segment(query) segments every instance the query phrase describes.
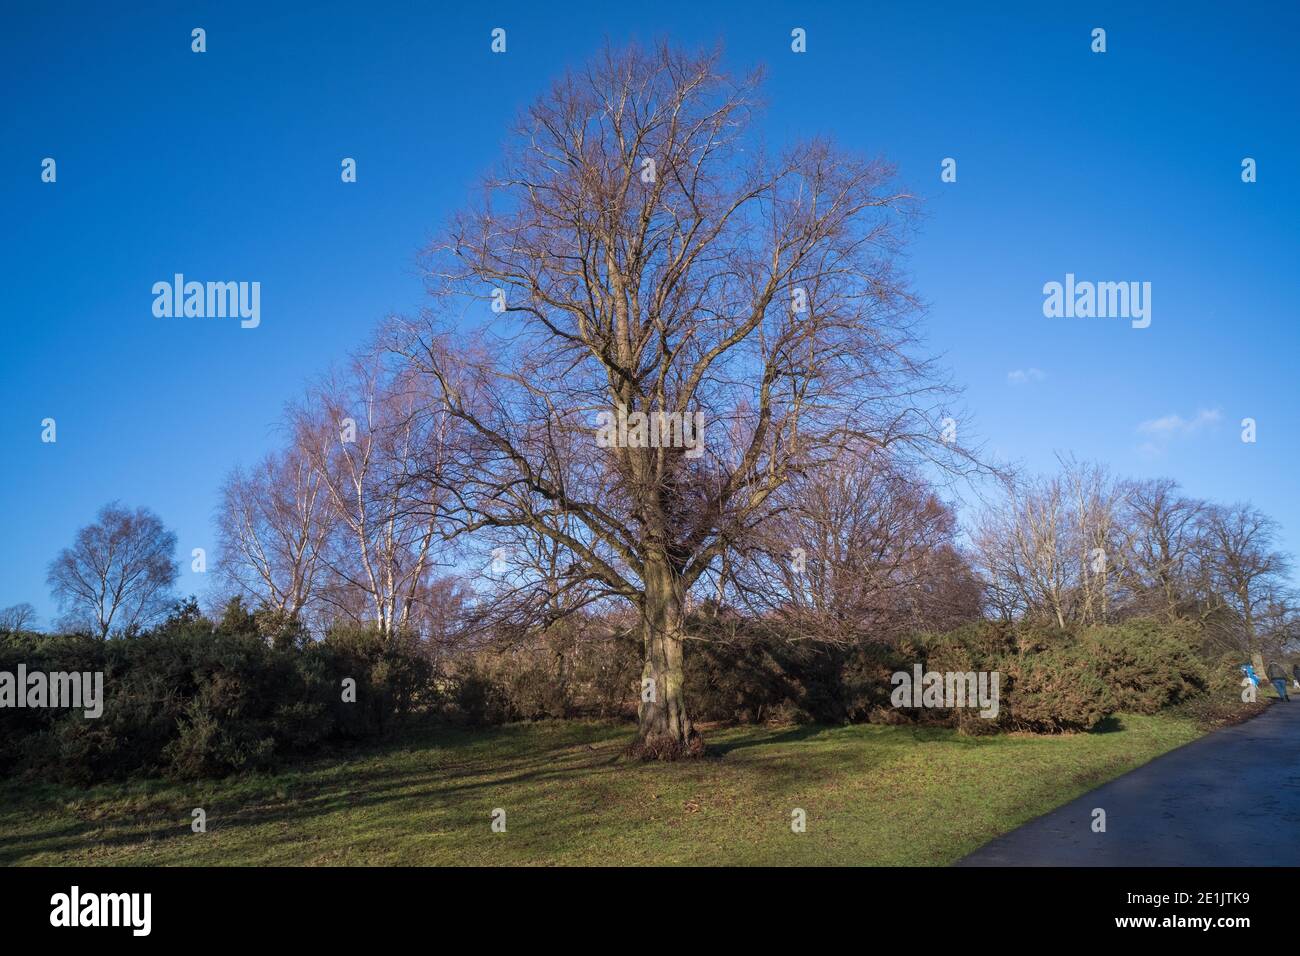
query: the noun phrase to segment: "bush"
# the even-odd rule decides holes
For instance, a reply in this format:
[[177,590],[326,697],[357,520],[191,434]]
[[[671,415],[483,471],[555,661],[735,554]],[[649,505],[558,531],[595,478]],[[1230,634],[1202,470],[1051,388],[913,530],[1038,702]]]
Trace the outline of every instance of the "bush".
[[[431,709],[438,701],[436,670],[413,636],[401,633],[385,636],[369,628],[340,627],[331,630],[322,642],[305,646],[304,656],[310,663],[309,673],[318,683],[331,685],[324,695],[337,732],[340,736],[355,738],[383,732],[391,720],[400,719],[418,709]],[[344,701],[344,680],[355,681],[355,702]]]
[[580,617],[554,624],[546,630],[462,654],[452,664],[450,676],[455,712],[470,724],[495,724],[509,721],[590,716],[607,718],[635,714],[635,689],[639,684],[641,664],[638,644],[627,633],[591,627]]
[[[84,784],[113,776],[160,773],[187,779],[269,767],[285,756],[310,752],[324,744],[381,734],[410,713],[450,711],[469,723],[635,714],[642,662],[636,634],[610,628],[595,619],[575,618],[523,638],[459,655],[443,671],[420,641],[408,635],[383,636],[365,628],[334,628],[320,641],[309,640],[295,622],[232,605],[216,626],[188,608],[151,634],[106,641],[75,635],[0,634],[0,670],[103,672],[105,695],[102,717],[89,721],[76,711],[36,708],[0,709],[0,770]],[[782,632],[779,625],[715,613],[692,616],[685,659],[687,705],[697,721],[798,723],[911,722],[951,725],[970,735],[1013,729],[1047,733],[1090,730],[1116,710],[1144,713],[1213,699],[1210,718],[1243,712],[1235,659],[1204,665],[1185,629],[1144,619],[1073,633],[1050,627],[977,621],[944,634],[922,635],[893,644],[827,645]],[[999,674],[998,718],[981,718],[978,708],[894,707],[891,676],[920,664],[925,671]],[[344,701],[344,681],[355,684],[354,702]]]
[[1116,709],[1133,713],[1150,714],[1206,692],[1208,685],[1207,667],[1196,658],[1190,643],[1180,637],[1175,629],[1149,619],[1137,619],[1117,626],[1090,628],[1081,635],[1080,646],[1113,696]]
[[693,718],[744,723],[845,723],[870,720],[914,719],[914,715],[903,717],[890,704],[890,675],[905,666],[910,651],[879,643],[835,645],[801,639],[770,623],[757,624],[743,620],[700,616],[690,622],[692,636],[699,638],[688,643],[685,664],[685,690]]
[[910,651],[914,660],[923,661],[925,670],[941,673],[987,673],[991,691],[992,673],[997,672],[998,713],[996,717],[982,717],[978,708],[964,707],[914,712],[915,718],[927,722],[940,721],[956,727],[964,734],[974,736],[994,733],[1008,725],[1007,701],[1009,682],[1004,662],[1015,657],[1019,646],[1016,633],[1009,625],[979,621],[944,634],[923,636],[915,649]]
[[799,723],[813,718],[804,705],[806,690],[800,679],[801,672],[807,665],[806,655],[779,642],[743,636],[692,642],[684,659],[684,691],[694,720],[756,723],[771,719],[784,723]]
[[1092,627],[1079,634],[1051,626],[984,622],[967,625],[945,635],[929,635],[922,641],[927,669],[938,671],[997,671],[1000,676],[1000,714],[995,723],[964,709],[953,714],[953,722],[966,733],[986,733],[993,729],[1011,729],[1047,733],[1090,730],[1112,713],[1122,711],[1149,714],[1206,693],[1208,670],[1193,651],[1194,641],[1181,629],[1146,619],[1136,619],[1123,624]]
[[1003,657],[1001,664],[1003,700],[999,720],[1006,728],[1043,733],[1090,730],[1117,710],[1113,695],[1089,658],[1076,643],[1068,642],[1033,653]]
[[1210,661],[1206,666],[1206,693],[1190,697],[1178,705],[1179,712],[1194,719],[1204,728],[1211,729],[1241,722],[1268,708],[1262,694],[1251,704],[1242,699],[1243,690],[1242,681],[1244,676],[1240,669],[1242,657],[1238,652],[1230,652]]
[[512,709],[501,684],[494,680],[491,673],[484,671],[472,657],[458,665],[452,698],[456,712],[464,721],[472,726],[496,725],[511,720]]
[[[417,708],[434,706],[437,693],[431,663],[412,639],[399,635],[386,640],[372,631],[339,631],[319,643],[290,640],[293,630],[280,623],[275,647],[256,632],[232,632],[205,620],[186,617],[142,636],[104,641],[82,636],[14,635],[0,639],[0,670],[15,671],[20,661],[31,671],[103,672],[104,678],[103,714],[88,720],[80,712],[49,708],[0,710],[0,770],[83,784],[111,777],[160,773],[182,778],[211,776],[272,766],[282,756],[307,752],[326,741],[382,733],[389,724]],[[356,704],[342,702],[342,682],[347,676],[356,680]]]

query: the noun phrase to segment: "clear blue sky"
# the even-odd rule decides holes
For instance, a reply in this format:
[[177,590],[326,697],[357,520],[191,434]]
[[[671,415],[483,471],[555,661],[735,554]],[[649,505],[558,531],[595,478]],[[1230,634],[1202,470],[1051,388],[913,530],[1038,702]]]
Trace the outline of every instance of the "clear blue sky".
[[[1059,450],[1106,462],[1122,475],[1172,475],[1193,495],[1253,502],[1283,522],[1287,549],[1300,552],[1297,266],[1299,4],[970,3],[497,3],[446,13],[433,3],[69,3],[8,5],[0,35],[0,72],[5,88],[0,157],[4,348],[0,350],[1,606],[30,600],[49,624],[45,566],[107,500],[152,507],[178,535],[185,593],[205,589],[188,567],[191,547],[213,548],[212,514],[223,475],[271,448],[282,403],[363,340],[383,315],[420,306],[415,254],[465,200],[478,175],[496,159],[511,117],[565,68],[589,58],[607,38],[724,44],[731,67],[769,66],[769,140],[820,133],[897,162],[902,180],[927,200],[908,266],[929,305],[929,345],[944,354],[988,449],[1038,470]],[[243,331],[234,320],[154,319],[150,287],[173,275],[262,282],[262,326]],[[1138,331],[1121,319],[1045,319],[1041,286],[1070,272],[1082,279],[1152,282],[1152,326]],[[358,183],[340,183],[342,157],[358,159]],[[1258,419],[1258,443],[1242,444],[1238,422]],[[939,182],[942,158],[958,159],[958,182]],[[190,30],[207,29],[208,53],[190,53]],[[490,30],[507,29],[507,54],[489,52]],[[40,443],[42,418],[58,420],[58,443]],[[791,28],[807,29],[808,53],[790,52]],[[1259,182],[1241,183],[1241,159],[1257,159]],[[40,182],[41,159],[57,159],[58,183]],[[1107,53],[1089,51],[1094,26],[1107,29]]]

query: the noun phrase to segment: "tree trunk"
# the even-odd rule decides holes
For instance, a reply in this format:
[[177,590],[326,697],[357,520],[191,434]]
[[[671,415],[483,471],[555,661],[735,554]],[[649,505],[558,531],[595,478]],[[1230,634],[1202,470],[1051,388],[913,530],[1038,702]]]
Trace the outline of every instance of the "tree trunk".
[[646,759],[670,760],[703,754],[703,743],[688,717],[684,693],[683,642],[685,632],[684,609],[684,593],[665,561],[647,565],[645,601],[640,613],[645,655],[640,693],[638,735],[629,749],[631,755]]

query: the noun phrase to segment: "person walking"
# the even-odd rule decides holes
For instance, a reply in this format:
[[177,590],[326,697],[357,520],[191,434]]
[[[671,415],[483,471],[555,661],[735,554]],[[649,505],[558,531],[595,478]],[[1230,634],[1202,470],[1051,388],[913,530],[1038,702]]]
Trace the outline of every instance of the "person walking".
[[1280,664],[1275,661],[1271,661],[1267,667],[1267,675],[1275,687],[1281,700],[1289,702],[1289,697],[1287,692],[1286,671]]
[[1292,670],[1294,686],[1298,689],[1300,689],[1300,663],[1292,664]]

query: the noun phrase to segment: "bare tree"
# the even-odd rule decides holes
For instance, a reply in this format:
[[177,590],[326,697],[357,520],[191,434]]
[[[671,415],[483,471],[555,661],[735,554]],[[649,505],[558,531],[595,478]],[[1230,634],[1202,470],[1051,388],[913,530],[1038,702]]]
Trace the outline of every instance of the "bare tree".
[[320,476],[299,448],[292,447],[269,455],[248,473],[235,469],[224,484],[218,517],[219,573],[228,591],[247,599],[251,605],[265,607],[286,619],[297,619],[317,598],[322,576],[322,554],[335,522]]
[[609,51],[586,69],[565,77],[523,115],[502,170],[485,183],[483,204],[458,217],[428,257],[433,306],[421,319],[394,323],[388,342],[403,367],[424,378],[427,399],[457,418],[469,433],[465,452],[444,478],[462,534],[489,535],[525,529],[561,547],[559,587],[583,579],[599,597],[629,601],[638,612],[644,648],[643,691],[635,753],[669,758],[701,749],[682,692],[686,595],[771,513],[782,485],[856,448],[890,449],[897,457],[957,449],[939,442],[949,393],[938,386],[931,366],[913,356],[915,304],[893,267],[911,197],[892,187],[890,166],[842,154],[824,142],[803,143],[771,157],[752,134],[758,76],[738,81],[719,73],[717,55],[689,56],[662,48]]
[[460,646],[465,634],[473,592],[464,579],[457,575],[444,575],[427,579],[410,601],[406,629],[422,638],[432,654],[443,654]]
[[[471,625],[476,632],[523,635],[531,627],[548,628],[566,617],[594,605],[602,606],[609,596],[606,590],[595,585],[568,548],[549,537],[523,526],[495,529],[490,538],[491,551],[480,556],[485,565],[481,574],[480,600],[476,602]],[[570,537],[581,534],[581,525],[571,517],[562,530]]]
[[1119,615],[1154,614],[1166,620],[1194,620],[1209,645],[1257,655],[1263,644],[1276,651],[1297,632],[1296,603],[1288,583],[1289,559],[1277,549],[1277,524],[1250,505],[1215,506],[1179,495],[1177,483],[1166,479],[1138,482],[1115,482],[1100,468],[1063,459],[1061,473],[1011,485],[1004,502],[984,512],[973,537],[991,603],[1008,619],[1023,617],[1050,621],[1058,625],[1103,623]]
[[1072,585],[1063,489],[1058,479],[1041,479],[1009,485],[1004,500],[981,515],[973,537],[981,568],[987,582],[990,603],[1007,619],[1022,616],[1051,620],[1059,627],[1065,627],[1069,591]]
[[956,517],[916,472],[897,468],[882,454],[845,457],[818,471],[790,482],[780,494],[784,507],[757,529],[731,570],[731,585],[744,604],[762,618],[786,622],[811,639],[844,641],[887,640],[908,632],[946,628],[979,615],[979,587],[955,546]]
[[1210,506],[1202,510],[1200,521],[1202,549],[1200,560],[1202,585],[1210,610],[1221,608],[1230,612],[1236,634],[1222,635],[1247,654],[1256,655],[1261,649],[1261,623],[1288,600],[1289,557],[1277,550],[1278,523],[1247,503],[1229,506]]
[[1126,537],[1119,517],[1126,486],[1110,478],[1101,467],[1062,458],[1060,474],[1010,482],[1003,500],[983,513],[973,534],[976,552],[987,584],[989,601],[1007,620],[1021,615],[1050,622],[1063,629],[1069,623],[1089,624],[1107,621],[1122,598]]
[[1064,459],[1062,479],[1067,496],[1072,544],[1077,554],[1075,589],[1071,618],[1085,625],[1107,622],[1123,597],[1124,563],[1127,557],[1126,535],[1121,525],[1120,514],[1127,490],[1124,484],[1113,479],[1103,466]]
[[345,375],[328,378],[292,416],[296,444],[319,482],[333,520],[333,531],[322,554],[330,575],[319,597],[345,619],[373,622],[384,635],[408,625],[417,602],[439,566],[435,546],[442,538],[439,521],[442,493],[439,482],[451,447],[451,418],[429,409],[399,375],[390,378],[372,358],[355,360]]
[[1124,565],[1128,588],[1133,595],[1134,609],[1171,620],[1187,610],[1196,597],[1196,558],[1200,549],[1200,520],[1205,502],[1179,495],[1177,483],[1168,478],[1130,483],[1127,491],[1122,522],[1126,529],[1127,556]]
[[24,631],[34,626],[37,616],[35,609],[30,603],[23,602],[0,610],[0,632],[11,633],[16,633]]
[[49,567],[47,582],[61,610],[67,609],[75,619],[94,627],[104,639],[114,630],[129,634],[164,616],[170,605],[170,590],[180,574],[175,557],[176,535],[165,529],[160,519],[145,507],[130,511],[115,502],[102,507],[95,522],[79,530],[73,546],[62,551]]

